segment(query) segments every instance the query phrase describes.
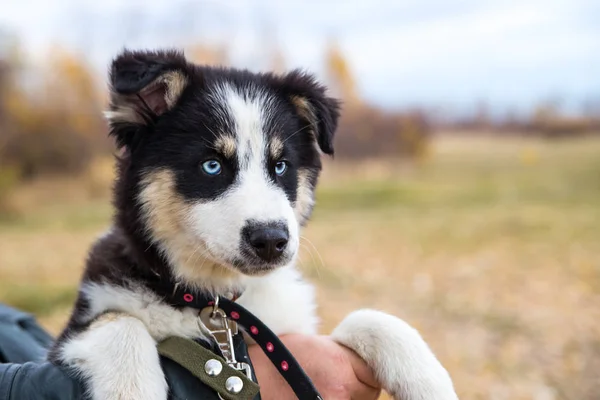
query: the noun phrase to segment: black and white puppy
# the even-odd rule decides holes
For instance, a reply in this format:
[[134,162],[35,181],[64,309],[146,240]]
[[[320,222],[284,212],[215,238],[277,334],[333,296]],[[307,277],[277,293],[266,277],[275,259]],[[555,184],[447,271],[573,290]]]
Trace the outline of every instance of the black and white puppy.
[[[317,320],[313,287],[304,281],[294,265],[299,246],[299,230],[312,212],[315,185],[321,168],[320,153],[333,154],[333,138],[339,114],[338,105],[310,75],[296,71],[282,76],[194,65],[176,51],[138,52],[125,51],[111,64],[111,109],[106,112],[111,134],[125,153],[117,159],[118,175],[114,190],[115,217],[113,227],[91,248],[75,309],[67,326],[51,352],[51,361],[73,368],[85,378],[94,400],[166,400],[168,390],[156,349],[156,342],[171,336],[211,339],[194,308],[171,308],[148,282],[164,280],[222,295],[242,291],[239,301],[277,333],[316,333]],[[417,332],[403,321],[378,311],[363,310],[351,314],[333,331],[333,339],[357,352],[371,367],[382,386],[398,400],[457,400],[451,379]]]

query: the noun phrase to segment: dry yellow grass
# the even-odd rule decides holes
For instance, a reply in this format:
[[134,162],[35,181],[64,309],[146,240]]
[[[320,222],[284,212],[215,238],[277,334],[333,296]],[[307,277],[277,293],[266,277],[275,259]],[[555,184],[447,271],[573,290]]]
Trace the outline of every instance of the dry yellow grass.
[[[429,161],[415,167],[380,161],[358,165],[327,163],[313,221],[304,233],[301,263],[308,276],[318,285],[324,333],[331,330],[349,311],[364,306],[380,308],[400,316],[419,329],[453,377],[461,399],[591,400],[600,398],[600,150],[600,139],[561,141],[466,139],[436,139]],[[103,195],[106,178],[102,173],[92,186],[94,196],[55,196],[45,188],[31,187],[19,193],[25,211],[19,220],[0,226],[0,300],[31,310],[53,332],[57,333],[67,317],[88,245],[107,226],[111,208]]]

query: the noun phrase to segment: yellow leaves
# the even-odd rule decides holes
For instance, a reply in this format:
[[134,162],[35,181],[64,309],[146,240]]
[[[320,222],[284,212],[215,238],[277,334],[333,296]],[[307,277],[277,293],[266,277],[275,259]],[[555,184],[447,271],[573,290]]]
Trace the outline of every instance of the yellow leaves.
[[399,142],[402,147],[399,151],[410,155],[418,160],[423,160],[427,157],[429,148],[428,143],[427,130],[424,126],[424,124],[418,121],[418,115],[408,115],[400,119],[400,125],[398,129],[398,134],[400,138]]
[[355,105],[360,102],[360,98],[357,89],[356,81],[351,70],[350,66],[338,44],[335,42],[331,42],[329,47],[326,52],[325,57],[325,62],[328,76],[330,83],[335,91],[343,98],[345,103],[351,106]]
[[59,49],[53,49],[50,53],[48,61],[48,65],[43,72],[44,74],[44,89],[41,94],[45,101],[50,101],[59,108],[72,107],[89,110],[98,110],[101,96],[97,86],[98,79],[94,75],[91,69],[83,59],[83,58]]
[[9,83],[0,88],[0,110],[3,117],[0,121],[0,129],[4,134],[3,145],[0,149],[0,165],[3,169],[9,166],[16,169],[22,178],[30,178],[40,173],[57,172],[62,173],[82,170],[89,162],[89,156],[101,149],[107,149],[107,141],[100,115],[102,95],[97,86],[97,80],[92,70],[82,59],[55,47],[44,60],[43,66],[37,65],[21,56],[18,61],[9,59]]
[[186,52],[186,56],[191,62],[209,65],[224,65],[228,64],[228,57],[226,48],[223,46],[213,45],[213,46],[202,44],[196,44],[189,47]]
[[15,88],[8,88],[4,93],[0,93],[2,105],[7,115],[15,119],[17,124],[24,125],[31,122],[29,118],[30,106],[25,94]]

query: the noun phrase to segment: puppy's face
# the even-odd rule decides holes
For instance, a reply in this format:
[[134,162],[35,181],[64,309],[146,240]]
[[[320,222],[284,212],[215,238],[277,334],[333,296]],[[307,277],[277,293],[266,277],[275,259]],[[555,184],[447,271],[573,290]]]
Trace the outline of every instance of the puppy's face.
[[177,275],[190,280],[208,279],[217,275],[229,276],[238,274],[259,275],[289,263],[295,258],[299,245],[299,228],[309,216],[313,205],[313,192],[321,166],[320,151],[332,154],[332,141],[338,115],[338,102],[325,96],[324,89],[309,76],[296,71],[281,77],[268,74],[255,74],[245,71],[201,67],[189,64],[180,53],[168,52],[126,52],[115,60],[112,67],[111,109],[107,112],[112,134],[129,152],[130,166],[119,179],[135,194],[131,201],[139,211],[147,236],[166,256]]

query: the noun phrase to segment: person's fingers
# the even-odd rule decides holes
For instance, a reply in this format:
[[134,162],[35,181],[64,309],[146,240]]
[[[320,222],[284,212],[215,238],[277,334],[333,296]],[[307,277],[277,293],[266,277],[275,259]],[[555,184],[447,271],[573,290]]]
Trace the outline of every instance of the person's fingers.
[[348,390],[351,400],[375,400],[379,398],[381,391],[379,388],[374,387],[367,385],[360,381],[357,379],[352,382]]
[[348,348],[341,346],[346,353],[357,379],[351,390],[351,394],[352,400],[374,400],[379,397],[381,390],[371,370],[367,365],[355,352]]
[[372,387],[359,383],[351,389],[351,400],[376,400],[379,398],[381,391],[380,389],[376,389]]
[[362,383],[372,388],[379,389],[379,384],[376,379],[372,371],[368,366],[363,359],[358,356],[353,350],[344,346],[340,345],[346,353],[358,380]]

